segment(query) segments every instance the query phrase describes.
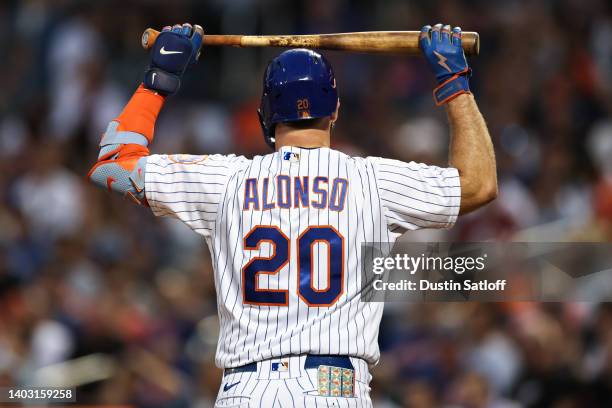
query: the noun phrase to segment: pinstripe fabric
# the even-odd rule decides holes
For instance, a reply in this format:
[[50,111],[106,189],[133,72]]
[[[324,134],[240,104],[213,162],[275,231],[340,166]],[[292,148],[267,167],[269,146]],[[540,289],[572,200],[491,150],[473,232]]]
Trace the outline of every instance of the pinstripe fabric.
[[[205,238],[212,254],[221,331],[215,361],[219,367],[234,367],[279,356],[306,354],[335,354],[359,357],[374,365],[379,359],[377,336],[383,307],[381,303],[360,302],[361,280],[361,244],[365,242],[393,242],[404,232],[421,228],[449,228],[457,218],[460,201],[459,175],[456,169],[435,167],[380,158],[354,158],[329,148],[309,149],[285,147],[278,152],[250,159],[234,156],[185,156],[151,155],[147,160],[145,189],[148,202],[156,216],[176,216]],[[343,238],[343,294],[330,306],[309,306],[298,294],[298,238],[310,226],[332,226]],[[287,290],[288,306],[265,306],[244,304],[242,268],[254,257],[272,257],[273,245],[264,241],[257,250],[245,250],[242,239],[256,226],[279,227],[290,243],[288,261],[276,274],[259,274],[257,283],[260,289]],[[312,246],[312,287],[322,289],[328,285],[328,245],[317,244]],[[328,205],[334,180],[348,180],[346,198],[341,209]],[[308,176],[308,204],[305,208],[294,188],[295,179]],[[315,205],[323,201],[323,195],[313,190],[316,177],[325,177],[329,181],[319,183],[327,192],[328,203],[319,208]],[[245,205],[245,189],[256,183],[259,201]],[[276,176],[289,176],[290,191],[285,191]],[[264,209],[264,185],[267,181],[267,203],[274,203],[270,209]],[[288,193],[290,208],[282,208]],[[341,202],[341,194],[336,193],[336,206]],[[278,401],[283,401],[280,390]]]

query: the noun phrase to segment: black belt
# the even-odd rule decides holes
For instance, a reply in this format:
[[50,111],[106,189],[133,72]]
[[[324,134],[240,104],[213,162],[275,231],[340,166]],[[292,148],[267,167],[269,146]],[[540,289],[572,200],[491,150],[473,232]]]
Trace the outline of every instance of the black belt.
[[[307,354],[304,365],[304,369],[309,369],[318,368],[320,365],[324,365],[349,369],[354,369],[353,365],[348,356],[330,355],[319,355]],[[257,372],[257,363],[253,362],[242,366],[229,368],[224,368],[224,376],[229,374],[253,372]],[[285,357],[275,358],[273,360],[281,360],[290,356]]]

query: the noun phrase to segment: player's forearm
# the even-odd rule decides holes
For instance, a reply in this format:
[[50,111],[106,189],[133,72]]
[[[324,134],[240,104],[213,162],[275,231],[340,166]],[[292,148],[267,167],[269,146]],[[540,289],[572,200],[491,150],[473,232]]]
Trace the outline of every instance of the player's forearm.
[[127,197],[140,204],[146,205],[146,200],[144,194],[144,184],[146,157],[150,154],[147,145],[153,141],[155,122],[164,102],[164,97],[152,91],[145,89],[141,85],[134,94],[119,116],[109,123],[100,143],[100,152],[97,161],[88,174],[89,180],[99,187],[110,191],[114,191]]
[[451,135],[450,158],[450,165],[458,169],[461,182],[461,203],[460,214],[464,214],[483,206],[497,197],[497,182],[495,156],[491,139],[485,122],[472,95],[468,94],[461,94],[445,105],[450,123]]

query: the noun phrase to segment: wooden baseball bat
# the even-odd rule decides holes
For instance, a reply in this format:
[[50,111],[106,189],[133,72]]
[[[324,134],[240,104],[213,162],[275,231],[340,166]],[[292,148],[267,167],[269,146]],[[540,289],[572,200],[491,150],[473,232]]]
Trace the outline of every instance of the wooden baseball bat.
[[[272,35],[262,36],[240,35],[203,35],[203,46],[267,47],[302,48],[308,48],[366,53],[421,55],[418,42],[420,31],[374,31],[372,32],[363,32],[305,35]],[[478,55],[480,46],[479,36],[478,32],[462,32],[462,45],[466,55]],[[142,45],[146,50],[151,48],[160,32],[148,27],[142,35]]]

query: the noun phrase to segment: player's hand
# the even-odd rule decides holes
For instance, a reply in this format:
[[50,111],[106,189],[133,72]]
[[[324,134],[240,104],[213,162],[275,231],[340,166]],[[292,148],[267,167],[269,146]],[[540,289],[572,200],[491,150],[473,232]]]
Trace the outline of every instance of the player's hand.
[[158,36],[151,51],[151,62],[145,74],[144,81],[144,86],[165,96],[173,94],[179,90],[181,77],[189,66],[195,64],[199,58],[202,41],[203,31],[202,27],[186,23],[182,25],[166,26]]
[[461,42],[461,28],[457,27],[452,29],[449,25],[436,24],[433,28],[427,25],[422,28],[419,40],[419,45],[431,68],[435,75],[439,85],[434,91],[434,98],[437,104],[440,105],[463,93],[469,93],[469,84],[468,79],[471,74],[471,70],[468,65]]

